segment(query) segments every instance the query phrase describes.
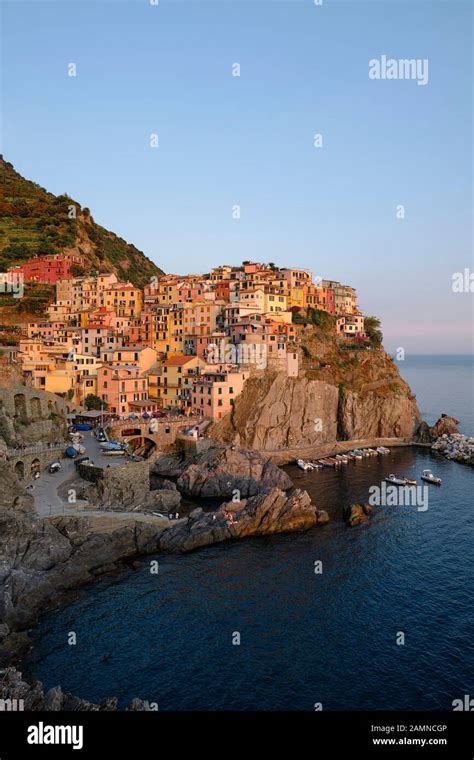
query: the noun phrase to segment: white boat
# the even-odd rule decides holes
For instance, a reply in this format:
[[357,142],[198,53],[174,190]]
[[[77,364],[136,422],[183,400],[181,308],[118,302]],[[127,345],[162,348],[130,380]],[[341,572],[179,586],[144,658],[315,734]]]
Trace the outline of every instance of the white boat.
[[438,485],[441,485],[442,481],[439,477],[435,476],[430,469],[424,469],[422,474],[420,478],[426,482],[431,483]]
[[297,462],[297,466],[304,471],[311,471],[314,467],[308,462],[303,461],[305,460],[298,459]]
[[122,451],[126,449],[126,444],[122,442],[113,441],[104,442],[99,444],[100,448],[104,451]]
[[397,478],[394,474],[390,474],[389,476],[384,478],[385,482],[395,485],[406,485],[406,480],[401,478]]

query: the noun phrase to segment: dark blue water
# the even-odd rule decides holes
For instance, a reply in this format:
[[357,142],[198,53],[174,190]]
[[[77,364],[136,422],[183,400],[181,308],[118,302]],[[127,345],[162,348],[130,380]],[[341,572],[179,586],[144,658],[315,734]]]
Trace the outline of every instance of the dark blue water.
[[[401,449],[386,457],[353,463],[338,472],[325,470],[308,475],[289,467],[296,484],[308,488],[315,504],[330,511],[331,524],[305,533],[224,544],[179,557],[159,557],[159,575],[150,574],[148,560],[138,570],[94,584],[75,603],[45,615],[35,634],[35,650],[23,668],[41,679],[48,688],[58,684],[80,696],[95,701],[110,695],[118,696],[123,707],[135,696],[157,702],[160,710],[259,709],[312,710],[319,701],[325,709],[451,709],[452,700],[474,692],[474,649],[473,636],[474,540],[473,471],[467,467],[431,456],[426,450]],[[368,487],[390,472],[418,477],[424,467],[430,467],[444,479],[441,488],[431,487],[427,512],[409,506],[375,508],[369,524],[348,529],[341,521],[342,505],[367,498]],[[435,382],[436,364],[412,369],[410,381],[422,408],[436,416]],[[438,380],[447,403],[443,410],[458,415],[456,389],[461,371],[457,366],[450,404],[445,381]],[[66,644],[69,630],[77,633],[77,646]],[[397,632],[405,633],[405,645],[396,645]],[[314,574],[314,563],[323,562],[323,574]],[[470,400],[465,397],[458,407],[467,413]],[[231,644],[234,632],[240,633],[240,647]],[[439,378],[448,372],[444,365],[439,370]]]

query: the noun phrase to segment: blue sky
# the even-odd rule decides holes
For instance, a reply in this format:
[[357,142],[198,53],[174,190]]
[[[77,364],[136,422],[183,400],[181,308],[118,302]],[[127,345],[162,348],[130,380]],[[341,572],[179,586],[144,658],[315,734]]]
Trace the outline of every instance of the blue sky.
[[[363,311],[381,317],[388,348],[404,347],[407,352],[442,353],[472,352],[472,293],[452,293],[452,274],[472,265],[472,3],[449,1],[346,2],[303,0],[220,0],[216,2],[162,0],[154,7],[148,0],[33,2],[3,2],[2,47],[3,88],[2,119],[3,154],[21,173],[55,193],[66,192],[91,209],[94,219],[139,247],[167,272],[206,271],[218,263],[238,263],[247,258],[306,268],[357,287]],[[369,80],[368,60],[381,57],[429,59],[429,81],[425,87],[412,80]],[[315,132],[323,135],[323,148],[312,145]],[[232,219],[232,205],[241,205],[241,219]],[[405,205],[405,219],[396,219],[396,205]],[[151,133],[158,133],[159,148],[149,147]],[[232,63],[240,63],[241,77],[232,77]],[[68,77],[67,65],[77,65],[77,77]]]

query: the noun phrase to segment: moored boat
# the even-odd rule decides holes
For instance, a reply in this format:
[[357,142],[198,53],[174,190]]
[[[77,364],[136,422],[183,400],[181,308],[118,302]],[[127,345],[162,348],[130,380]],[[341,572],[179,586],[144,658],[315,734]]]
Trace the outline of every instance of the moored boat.
[[430,469],[425,469],[420,478],[426,482],[438,485],[441,485],[442,481],[440,477],[434,475]]
[[99,444],[100,448],[104,451],[124,451],[126,447],[126,444],[122,442],[112,441],[106,441],[108,442],[103,442]]
[[406,480],[401,478],[397,478],[394,474],[390,474],[389,476],[384,478],[384,481],[391,484],[396,485],[406,485]]

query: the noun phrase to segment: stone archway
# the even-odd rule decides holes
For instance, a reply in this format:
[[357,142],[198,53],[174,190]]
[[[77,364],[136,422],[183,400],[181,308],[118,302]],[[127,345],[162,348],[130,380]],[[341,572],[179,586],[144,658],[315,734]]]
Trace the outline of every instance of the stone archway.
[[30,405],[31,417],[34,419],[40,419],[42,415],[41,404],[39,397],[33,397],[30,401]]
[[27,418],[27,414],[26,399],[24,393],[18,393],[20,394],[15,394],[14,398],[15,416],[22,418]]
[[23,480],[25,476],[25,469],[24,462],[20,460],[16,463],[14,468],[18,478],[21,480]]
[[141,456],[146,460],[156,448],[156,442],[149,438],[145,436],[139,436],[132,438],[127,442],[129,451],[133,453],[134,455]]

